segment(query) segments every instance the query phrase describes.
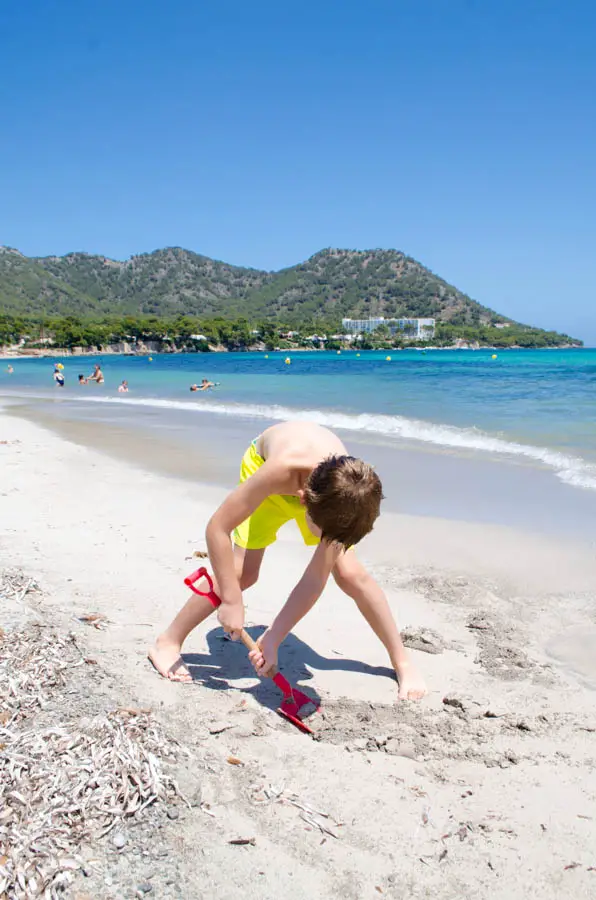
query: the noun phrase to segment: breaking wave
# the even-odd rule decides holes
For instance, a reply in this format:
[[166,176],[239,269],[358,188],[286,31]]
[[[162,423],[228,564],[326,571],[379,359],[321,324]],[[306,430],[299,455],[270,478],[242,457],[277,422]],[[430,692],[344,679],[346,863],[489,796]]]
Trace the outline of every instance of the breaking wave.
[[298,409],[276,405],[224,404],[201,400],[197,402],[153,398],[97,397],[85,398],[86,402],[147,407],[178,410],[196,414],[211,413],[239,418],[252,418],[274,420],[312,421],[332,428],[362,433],[367,433],[421,442],[454,449],[472,450],[511,457],[522,457],[552,469],[560,480],[575,487],[596,490],[596,466],[579,457],[546,448],[512,441],[486,433],[474,428],[462,428],[399,416],[376,414],[352,414],[332,410]]

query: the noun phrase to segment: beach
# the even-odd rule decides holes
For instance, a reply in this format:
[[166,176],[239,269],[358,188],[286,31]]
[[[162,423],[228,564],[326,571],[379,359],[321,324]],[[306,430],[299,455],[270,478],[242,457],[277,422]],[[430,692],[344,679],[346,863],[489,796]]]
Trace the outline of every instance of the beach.
[[[146,659],[146,649],[187,597],[182,579],[201,563],[192,554],[205,549],[203,529],[226,489],[205,464],[205,480],[159,466],[137,446],[133,457],[93,443],[93,429],[75,439],[5,412],[0,419],[1,566],[22,570],[41,587],[32,600],[4,605],[0,627],[25,630],[36,620],[74,637],[89,665],[79,667],[61,718],[77,715],[79,707],[148,709],[168,737],[185,749],[174,770],[184,800],[172,815],[160,802],[123,825],[125,848],[115,849],[108,837],[78,854],[94,864],[76,863],[69,897],[136,897],[141,883],[157,897],[291,897],[549,898],[593,895],[596,883],[594,795],[596,665],[591,651],[596,633],[594,540],[497,523],[388,512],[358,552],[385,589],[415,661],[427,678],[430,694],[421,702],[396,704],[397,688],[383,648],[333,583],[280,650],[280,670],[322,703],[310,720],[315,736],[303,735],[275,714],[276,688],[254,677],[243,646],[225,641],[215,619],[206,621],[189,639],[184,654],[195,682],[190,686],[171,684],[157,676]],[[290,525],[266,557],[260,583],[245,594],[248,626],[254,637],[269,622],[301,574],[309,554]],[[80,620],[91,613],[106,618],[100,629]]]

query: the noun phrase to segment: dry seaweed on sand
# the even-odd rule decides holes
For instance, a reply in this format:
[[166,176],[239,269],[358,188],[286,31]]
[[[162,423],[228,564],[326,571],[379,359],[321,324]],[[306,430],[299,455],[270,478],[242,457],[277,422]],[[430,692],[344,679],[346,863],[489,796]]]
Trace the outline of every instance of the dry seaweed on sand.
[[79,621],[83,623],[91,626],[98,630],[105,628],[109,621],[106,616],[100,613],[88,613],[90,614],[85,614],[78,617]]
[[335,823],[329,814],[323,811],[312,808],[309,804],[303,802],[295,795],[286,797],[288,801],[300,810],[300,818],[308,824],[319,829],[322,833],[327,834],[336,839],[339,839],[339,834],[330,826],[340,827],[341,823]]
[[73,881],[73,873],[81,867],[76,855],[82,844],[104,836],[113,828],[157,801],[172,802],[180,792],[168,769],[168,761],[177,759],[182,748],[167,738],[145,710],[124,709],[94,717],[75,716],[67,689],[69,675],[75,666],[84,664],[74,640],[38,623],[22,631],[5,632],[0,641],[0,867],[0,898],[42,897],[53,900]]
[[21,603],[27,594],[33,592],[39,592],[40,589],[38,583],[32,578],[28,576],[19,569],[13,568],[8,568],[0,571],[0,602],[5,599]]

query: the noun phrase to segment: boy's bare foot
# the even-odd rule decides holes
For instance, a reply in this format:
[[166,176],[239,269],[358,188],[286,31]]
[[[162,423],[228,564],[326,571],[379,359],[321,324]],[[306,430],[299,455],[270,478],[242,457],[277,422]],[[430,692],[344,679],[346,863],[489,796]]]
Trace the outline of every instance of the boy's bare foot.
[[427,694],[427,690],[426,685],[422,676],[409,662],[395,670],[399,684],[398,700],[419,700]]
[[190,673],[184,664],[180,654],[181,649],[180,645],[170,641],[163,637],[159,637],[152,648],[148,651],[148,658],[158,673],[168,680],[181,683],[191,683],[193,679]]

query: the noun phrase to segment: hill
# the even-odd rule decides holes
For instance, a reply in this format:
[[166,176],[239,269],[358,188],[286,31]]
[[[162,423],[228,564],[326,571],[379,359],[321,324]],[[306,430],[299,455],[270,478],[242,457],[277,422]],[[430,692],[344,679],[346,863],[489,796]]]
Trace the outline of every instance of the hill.
[[477,303],[415,260],[396,250],[353,251],[326,249],[295,266],[274,273],[234,266],[179,248],[169,248],[137,256],[123,262],[81,253],[72,253],[62,257],[29,258],[10,248],[0,248],[0,307],[4,313],[14,314],[92,317],[124,314],[169,317],[180,315],[239,317],[276,320],[297,324],[319,318],[338,321],[342,316],[432,316],[448,324],[471,325],[508,320]]

